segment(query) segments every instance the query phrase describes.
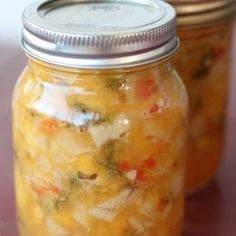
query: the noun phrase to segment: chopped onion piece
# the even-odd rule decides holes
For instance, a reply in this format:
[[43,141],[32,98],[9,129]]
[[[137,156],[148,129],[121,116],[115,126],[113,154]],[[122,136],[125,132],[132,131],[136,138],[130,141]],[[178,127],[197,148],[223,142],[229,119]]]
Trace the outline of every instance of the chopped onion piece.
[[130,217],[129,222],[132,227],[136,232],[136,233],[140,234],[144,232],[145,228],[143,224],[135,217]]
[[89,221],[88,217],[87,212],[88,209],[84,206],[80,204],[82,203],[77,203],[75,207],[75,209],[73,215],[74,219],[86,228],[89,229],[90,225],[89,227]]
[[49,218],[46,221],[47,226],[50,232],[50,234],[58,236],[65,236],[69,235],[69,232],[68,232],[59,225],[57,224],[56,223],[53,219]]
[[103,203],[98,205],[97,207],[90,209],[89,214],[97,218],[101,219],[105,221],[112,222],[117,215],[119,214],[119,210],[127,204],[134,191],[133,189],[124,189],[124,190],[120,192],[117,196]]
[[91,120],[96,120],[97,116],[96,112],[89,111],[87,112],[80,111],[77,109],[69,106],[66,99],[67,95],[80,94],[88,94],[93,96],[97,94],[85,92],[83,89],[63,86],[57,86],[47,83],[42,83],[43,88],[43,92],[42,97],[31,104],[30,103],[28,108],[33,109],[46,115],[50,117],[54,117],[56,119],[72,124],[76,126],[83,126],[88,124]]
[[152,204],[148,202],[146,202],[142,204],[142,206],[139,211],[140,213],[149,218],[153,218],[155,215],[155,209],[154,211],[155,207],[153,206],[152,205]]
[[129,172],[125,174],[128,179],[134,181],[136,179],[137,175],[137,171],[135,170],[131,170],[133,171],[129,171]]
[[121,136],[120,135],[128,131],[129,127],[129,120],[124,116],[118,116],[111,122],[104,123],[99,125],[91,125],[93,126],[89,127],[89,130],[94,141],[97,147],[98,148],[99,148],[108,141],[111,140],[117,139]]
[[58,134],[55,138],[56,141],[63,149],[64,150],[74,155],[80,155],[86,153],[95,151],[96,149],[95,145],[92,142],[88,144],[86,141],[87,137],[80,135],[78,135],[70,131],[70,130],[65,129],[58,133]]
[[116,210],[113,211],[108,209],[96,208],[94,208],[89,211],[90,215],[91,215],[99,219],[101,219],[108,222],[112,222],[118,214],[119,212]]

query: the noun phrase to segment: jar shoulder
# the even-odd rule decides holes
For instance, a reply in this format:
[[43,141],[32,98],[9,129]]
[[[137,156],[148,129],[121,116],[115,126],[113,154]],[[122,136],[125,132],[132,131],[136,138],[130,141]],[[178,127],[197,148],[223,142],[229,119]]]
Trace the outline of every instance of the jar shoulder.
[[43,114],[49,117],[53,117],[64,122],[75,123],[75,125],[81,125],[92,120],[95,122],[100,122],[116,115],[122,114],[143,119],[146,113],[157,112],[153,110],[160,108],[159,113],[162,109],[173,111],[177,109],[183,116],[187,110],[187,95],[183,83],[173,67],[169,64],[168,66],[149,68],[144,70],[130,71],[127,73],[121,73],[114,70],[108,73],[99,71],[91,73],[70,73],[54,70],[44,70],[40,68],[28,66],[21,75],[17,83],[13,97],[13,107],[20,112],[24,110],[30,110],[36,113]]

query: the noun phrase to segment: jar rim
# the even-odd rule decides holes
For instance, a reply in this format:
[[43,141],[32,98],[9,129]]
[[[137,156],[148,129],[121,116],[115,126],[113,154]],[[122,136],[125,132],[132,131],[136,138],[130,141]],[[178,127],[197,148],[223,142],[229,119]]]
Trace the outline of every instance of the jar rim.
[[[123,71],[120,73],[126,73],[129,71],[136,71],[145,70],[145,69],[150,67],[154,67],[157,65],[165,63],[166,61],[170,61],[174,53],[179,49],[179,45],[180,45],[179,39],[177,39],[178,44],[174,51],[169,54],[158,60],[153,60],[147,63],[139,64],[135,64],[127,66],[121,66],[123,67],[118,66],[114,67],[107,67],[101,68],[74,66],[63,65],[59,63],[52,62],[44,60],[41,59],[31,55],[26,52],[26,55],[28,59],[28,63],[32,62],[42,66],[43,67],[47,67],[54,70],[65,71],[69,73],[78,73],[78,71],[82,72],[83,71],[90,72],[94,71],[94,73],[96,73],[100,71],[108,72],[111,71],[111,74],[113,70]],[[96,72],[95,71],[96,68]]]
[[224,21],[233,18],[236,12],[236,2],[233,0],[177,0],[165,0],[169,3],[174,7],[177,13],[178,19],[178,26],[180,27],[193,26],[197,26],[201,25],[202,26],[211,24],[215,24],[218,22]]

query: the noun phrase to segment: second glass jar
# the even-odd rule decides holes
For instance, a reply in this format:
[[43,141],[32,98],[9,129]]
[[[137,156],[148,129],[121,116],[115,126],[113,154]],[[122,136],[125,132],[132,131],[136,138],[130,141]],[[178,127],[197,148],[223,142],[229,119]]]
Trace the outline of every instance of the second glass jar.
[[235,11],[235,1],[205,1],[199,0],[195,1],[167,0],[175,6],[178,16],[178,34],[181,44],[174,61],[177,70],[184,81],[189,94],[190,106],[189,139],[187,163],[187,175],[186,179],[187,185],[187,192],[191,194],[205,187],[215,175],[220,165],[223,155],[224,148],[225,120],[227,109],[227,100],[230,72],[230,59],[232,40],[233,22],[232,17]]

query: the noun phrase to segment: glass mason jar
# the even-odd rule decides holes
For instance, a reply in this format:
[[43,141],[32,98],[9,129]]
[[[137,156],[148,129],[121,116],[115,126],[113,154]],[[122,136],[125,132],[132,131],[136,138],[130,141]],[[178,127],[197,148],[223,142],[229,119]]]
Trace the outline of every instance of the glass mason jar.
[[200,0],[195,1],[169,0],[177,10],[178,20],[178,33],[181,43],[180,48],[175,58],[174,63],[177,69],[184,81],[189,93],[190,103],[189,141],[187,163],[187,192],[192,193],[205,187],[215,175],[220,165],[223,156],[224,140],[224,129],[230,68],[230,59],[233,24],[232,16],[235,11],[235,1],[229,0],[224,1],[220,0],[215,1],[211,0],[206,1]]
[[[101,2],[53,1],[42,1],[29,7],[24,12],[23,48],[30,59],[16,86],[13,98],[13,119],[15,162],[15,177],[18,225],[21,236],[46,236],[75,235],[104,236],[112,234],[116,236],[143,235],[181,236],[184,206],[184,187],[186,124],[188,106],[185,88],[171,62],[171,57],[178,44],[175,33],[176,17],[174,9],[162,1],[137,3],[114,1]],[[138,20],[120,20],[126,12],[131,12]]]

